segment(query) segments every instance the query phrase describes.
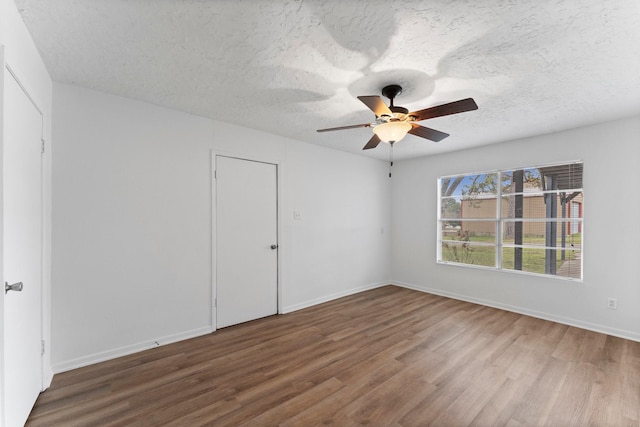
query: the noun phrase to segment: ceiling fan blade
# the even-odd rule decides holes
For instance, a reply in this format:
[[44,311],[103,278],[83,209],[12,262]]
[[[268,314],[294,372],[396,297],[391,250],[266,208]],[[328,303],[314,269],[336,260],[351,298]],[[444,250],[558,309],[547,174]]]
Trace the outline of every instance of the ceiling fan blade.
[[449,136],[449,134],[433,129],[419,125],[420,124],[412,123],[412,129],[409,130],[408,133],[430,140],[436,142],[438,142]]
[[356,128],[358,128],[371,127],[371,123],[364,123],[366,124],[361,124],[353,125],[338,127],[322,129],[318,129],[317,132],[323,132],[341,130]]
[[383,101],[380,96],[358,96],[358,99],[364,103],[370,110],[372,110],[377,117],[384,115],[392,116],[393,114],[389,108]]
[[440,105],[409,113],[410,116],[415,116],[417,121],[464,112],[478,109],[478,106],[472,98],[468,98],[462,100]]
[[379,137],[375,134],[374,134],[370,140],[368,142],[363,148],[363,150],[372,149],[378,146],[378,145],[381,141]]

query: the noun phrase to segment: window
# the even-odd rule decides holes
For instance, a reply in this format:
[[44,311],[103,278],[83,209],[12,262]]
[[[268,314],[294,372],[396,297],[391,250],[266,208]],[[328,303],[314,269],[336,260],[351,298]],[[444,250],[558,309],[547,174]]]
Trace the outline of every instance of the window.
[[584,203],[582,183],[583,165],[580,161],[564,164],[443,177],[438,180],[439,192],[438,223],[438,262],[524,272],[576,279],[582,279],[582,240]]

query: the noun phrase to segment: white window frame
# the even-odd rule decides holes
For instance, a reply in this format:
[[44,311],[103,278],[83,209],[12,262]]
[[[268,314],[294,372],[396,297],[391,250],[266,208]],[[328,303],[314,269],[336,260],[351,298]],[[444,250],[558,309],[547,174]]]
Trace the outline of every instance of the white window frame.
[[[464,173],[442,176],[437,179],[437,228],[436,232],[437,239],[436,262],[440,264],[460,266],[469,268],[504,271],[519,274],[539,276],[556,279],[583,282],[584,272],[583,267],[584,259],[584,210],[580,218],[573,217],[570,204],[567,218],[502,218],[502,200],[505,195],[502,191],[502,174],[516,170],[545,168],[556,166],[567,166],[573,164],[584,164],[583,160],[574,160],[565,162],[485,171]],[[463,176],[486,175],[495,174],[497,179],[496,192],[496,216],[485,218],[464,218],[463,222],[495,222],[495,241],[491,243],[479,242],[471,242],[471,246],[488,246],[495,247],[495,267],[443,260],[443,243],[450,242],[461,243],[457,241],[443,239],[443,221],[462,221],[462,218],[442,218],[442,189],[441,184],[444,179]],[[540,222],[545,223],[554,222],[560,224],[564,222],[570,228],[572,223],[579,223],[581,232],[580,263],[580,278],[569,277],[552,274],[532,272],[503,267],[503,261],[502,257],[504,248],[515,248],[545,250],[562,250],[556,247],[508,243],[503,243],[503,236],[504,224],[517,222],[528,223]],[[579,191],[582,195],[584,204],[584,184],[583,188],[556,190],[547,190],[541,189],[536,195],[567,193]],[[508,193],[508,196],[523,195],[532,193],[520,192],[522,193]]]

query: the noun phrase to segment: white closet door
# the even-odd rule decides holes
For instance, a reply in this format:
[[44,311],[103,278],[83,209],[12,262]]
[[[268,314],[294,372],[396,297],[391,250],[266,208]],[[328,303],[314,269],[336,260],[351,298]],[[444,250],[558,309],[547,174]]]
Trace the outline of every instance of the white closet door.
[[6,291],[4,297],[4,396],[4,426],[19,426],[24,424],[42,387],[42,358],[41,354],[42,302],[42,191],[41,158],[42,117],[12,75],[5,70],[5,93],[4,97],[5,127],[3,154],[4,181],[3,204],[3,245],[4,281],[9,285],[14,285],[12,290]]
[[220,328],[276,314],[278,309],[277,304],[278,252],[277,243],[277,165],[228,157],[216,156],[216,270],[217,298],[217,328]]

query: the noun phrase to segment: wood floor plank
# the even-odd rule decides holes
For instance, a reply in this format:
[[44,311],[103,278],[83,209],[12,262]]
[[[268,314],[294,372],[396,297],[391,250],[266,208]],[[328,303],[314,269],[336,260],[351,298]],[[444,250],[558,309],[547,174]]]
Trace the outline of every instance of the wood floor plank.
[[469,422],[469,426],[479,427],[490,426],[503,426],[508,424],[517,405],[513,402],[520,401],[530,386],[524,383],[507,378],[497,391],[482,408],[475,418]]
[[249,426],[265,426],[278,425],[294,416],[298,414],[308,407],[309,403],[320,400],[335,393],[345,386],[342,382],[333,377],[322,383],[291,399],[280,405],[273,407],[253,418],[246,423]]
[[390,426],[633,426],[640,427],[640,343],[513,313],[394,286],[387,286],[339,299],[285,315],[273,316],[220,330],[209,335],[161,347],[56,375],[50,389],[41,394],[26,425],[30,426],[268,426],[357,425]]
[[588,408],[589,398],[594,385],[595,373],[595,366],[591,364],[582,362],[571,363],[571,367],[557,395],[545,425],[551,426],[560,425],[589,425],[590,414]]
[[501,368],[496,366],[485,366],[483,370],[475,378],[469,378],[465,390],[457,397],[453,401],[433,422],[433,424],[445,426],[462,425],[470,425],[471,423],[508,380]]
[[563,360],[552,357],[546,357],[547,363],[533,384],[522,382],[519,383],[530,385],[523,390],[522,399],[514,407],[511,413],[511,419],[517,420],[525,424],[536,424],[543,425],[548,419],[553,406],[557,402],[561,389],[567,379],[571,364]]
[[364,368],[364,374],[344,382],[345,387],[327,397],[316,402],[309,402],[307,408],[300,412],[300,413],[281,424],[284,427],[289,427],[315,425],[348,425],[348,417],[342,409],[349,404],[371,390],[382,384],[397,374],[405,368],[404,364],[390,359],[387,363],[377,366],[373,369],[367,364]]
[[347,416],[351,423],[357,425],[378,425],[382,426],[397,425],[397,421],[409,410],[416,406],[430,390],[435,390],[435,386],[431,385],[423,378],[420,370],[408,368],[402,370],[381,384],[354,400],[342,410]]
[[456,374],[451,374],[441,379],[436,386],[435,390],[429,390],[429,393],[412,409],[402,416],[398,423],[404,426],[436,426],[441,425],[435,422],[437,418],[447,413],[448,408],[466,389],[470,380],[480,375],[486,366],[484,362],[476,359],[472,359],[460,367]]

